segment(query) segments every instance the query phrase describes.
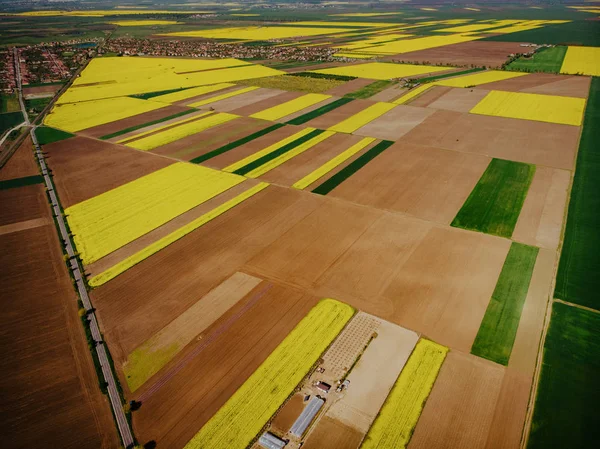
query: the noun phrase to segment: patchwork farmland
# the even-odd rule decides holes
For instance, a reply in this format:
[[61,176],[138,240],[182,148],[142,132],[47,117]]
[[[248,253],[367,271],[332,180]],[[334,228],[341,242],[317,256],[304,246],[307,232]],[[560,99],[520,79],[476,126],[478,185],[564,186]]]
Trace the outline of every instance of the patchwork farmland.
[[[259,60],[135,56],[94,58],[62,93],[0,171],[1,237],[7,241],[1,292],[23,299],[4,321],[8,336],[27,332],[41,347],[35,361],[26,355],[26,342],[5,343],[7,401],[19,414],[4,412],[10,448],[40,446],[44,429],[77,427],[81,432],[64,447],[120,447],[107,400],[98,389],[85,340],[108,349],[121,403],[137,445],[174,449],[347,448],[542,448],[560,440],[562,447],[590,447],[594,424],[595,377],[598,373],[598,307],[593,270],[598,266],[597,223],[596,187],[599,84],[596,47],[569,45],[544,48],[528,58],[508,57],[520,44],[496,38],[569,24],[566,19],[424,19],[402,22],[393,14],[351,13],[261,26],[251,13],[232,15],[248,25],[177,29],[179,17],[111,20],[116,28],[158,27],[155,38],[258,43],[330,48],[338,60],[287,68]],[[69,268],[78,265],[93,309],[77,308],[47,204],[56,195],[75,254],[63,257]],[[58,380],[51,390],[10,368],[10,363],[20,363],[24,373],[54,371]],[[48,182],[31,151],[39,142],[52,184],[47,197],[41,183]],[[48,408],[27,408],[30,393],[44,399]],[[83,333],[97,319],[102,343]],[[24,432],[21,420],[36,420],[38,432]],[[52,315],[52,330],[42,324],[42,310]],[[565,434],[561,421],[576,429]],[[56,433],[59,446],[69,436]]]

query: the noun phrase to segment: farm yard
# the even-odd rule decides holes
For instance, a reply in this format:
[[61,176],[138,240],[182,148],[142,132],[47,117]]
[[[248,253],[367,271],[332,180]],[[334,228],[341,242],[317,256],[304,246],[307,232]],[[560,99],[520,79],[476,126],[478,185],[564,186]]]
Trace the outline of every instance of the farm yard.
[[[496,14],[485,8],[420,7],[411,13],[374,8],[302,15],[290,22],[282,11],[215,5],[216,12],[180,13],[90,10],[14,15],[11,20],[87,20],[144,35],[151,42],[249,47],[321,49],[328,57],[313,61],[274,61],[233,52],[219,57],[168,54],[98,55],[53,100],[0,172],[0,237],[5,239],[1,291],[20,300],[3,318],[11,343],[5,342],[6,402],[19,413],[4,412],[10,448],[39,446],[48,428],[61,429],[52,437],[76,447],[120,447],[102,379],[99,387],[86,345],[88,314],[78,303],[65,269],[78,262],[87,289],[136,445],[177,449],[245,449],[496,448],[589,447],[595,436],[594,383],[599,372],[595,267],[599,267],[597,172],[599,51],[581,34],[566,42],[544,42],[548,30],[569,29],[585,11],[573,8],[563,18],[557,13]],[[48,203],[56,194],[76,256],[62,256]],[[49,191],[32,151],[38,140],[54,187]],[[49,389],[35,373],[52,373],[56,380]],[[44,406],[26,407],[34,393]],[[542,36],[520,42],[518,36]],[[37,423],[26,432],[23,422]]]

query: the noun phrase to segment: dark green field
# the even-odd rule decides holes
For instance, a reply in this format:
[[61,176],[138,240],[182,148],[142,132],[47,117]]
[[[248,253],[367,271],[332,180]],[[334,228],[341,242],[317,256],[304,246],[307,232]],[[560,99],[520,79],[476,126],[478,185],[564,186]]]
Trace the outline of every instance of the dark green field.
[[484,39],[481,41],[526,42],[541,44],[566,45],[600,46],[600,21],[584,20],[577,20],[569,23],[545,26],[541,28],[508,34],[504,34]]
[[451,224],[452,226],[477,231],[509,238],[511,237],[535,171],[535,166],[528,164],[498,159],[493,159]]
[[573,449],[588,449],[597,447],[600,440],[600,432],[598,407],[600,403],[600,314],[555,302],[553,306],[551,321],[545,342],[541,373],[528,445],[528,449],[566,448]]
[[600,310],[600,239],[600,171],[600,95],[600,78],[594,77],[592,81],[584,119],[584,125],[580,141],[576,167],[569,206],[564,240],[556,282],[554,297]]
[[507,365],[509,361],[530,282],[539,249],[519,243],[513,242],[507,257],[471,350],[471,353],[503,365]]
[[36,136],[40,145],[50,144],[51,143],[66,139],[73,136],[73,134],[60,130],[44,126],[35,128],[35,132]]
[[297,117],[287,122],[287,124],[298,125],[303,124],[313,119],[340,107],[352,101],[352,98],[341,98],[318,108],[312,111]]
[[384,80],[378,80],[354,92],[345,95],[346,98],[365,99],[370,97],[378,93],[394,84],[392,81]]
[[4,133],[7,130],[23,122],[23,114],[19,111],[17,112],[12,112],[4,113],[0,114],[0,134]]
[[545,48],[537,52],[531,58],[522,57],[512,62],[506,66],[507,70],[517,71],[532,72],[559,73],[568,47],[564,46],[557,46],[555,47]]

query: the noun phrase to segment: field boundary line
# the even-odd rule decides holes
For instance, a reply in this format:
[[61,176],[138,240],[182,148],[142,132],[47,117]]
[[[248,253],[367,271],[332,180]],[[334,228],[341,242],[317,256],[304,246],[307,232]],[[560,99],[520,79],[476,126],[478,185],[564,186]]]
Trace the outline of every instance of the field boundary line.
[[554,298],[553,301],[558,303],[562,303],[562,304],[580,309],[588,311],[593,313],[600,314],[600,310],[595,309],[585,306],[569,302],[558,298]]

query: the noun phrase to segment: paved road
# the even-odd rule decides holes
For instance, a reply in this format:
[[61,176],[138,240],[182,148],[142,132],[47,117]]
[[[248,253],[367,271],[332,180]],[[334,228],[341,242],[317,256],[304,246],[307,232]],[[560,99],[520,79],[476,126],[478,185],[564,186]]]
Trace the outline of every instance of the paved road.
[[0,148],[4,143],[5,141],[12,132],[24,126],[26,126],[28,125],[24,122],[16,126],[11,129],[6,131],[5,135],[0,140]]
[[[65,220],[62,214],[52,180],[49,174],[46,163],[35,133],[35,127],[31,127],[30,133],[35,149],[35,153],[38,160],[50,199],[53,212],[59,227],[60,235],[69,258],[69,264],[81,300],[88,313],[88,317],[91,333],[96,344],[95,348],[101,367],[104,379],[107,385],[108,395],[123,443],[127,447],[133,446],[134,441],[130,427],[122,407],[121,400],[109,362],[107,353],[95,314],[92,309],[91,303],[82,277],[82,273],[69,235],[66,227]],[[30,124],[27,112],[23,103],[21,80],[17,50],[14,48],[14,54],[19,95],[19,99],[26,124]]]

